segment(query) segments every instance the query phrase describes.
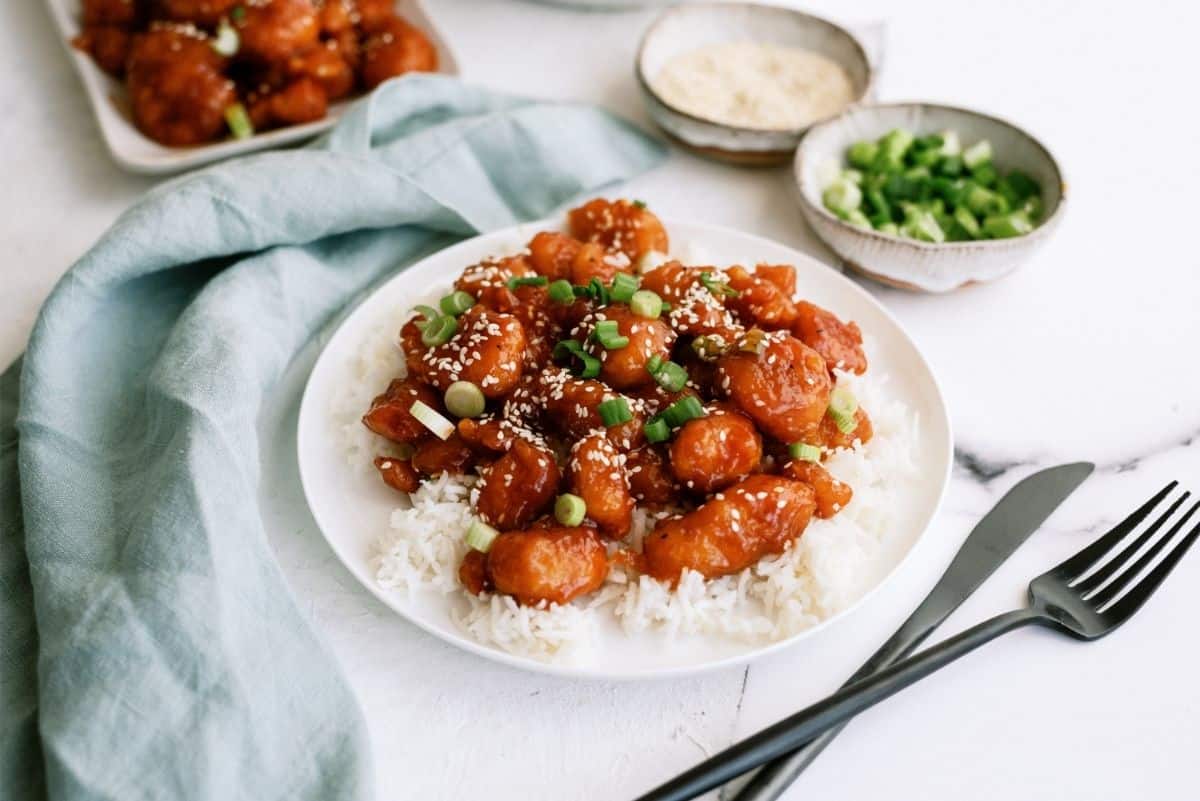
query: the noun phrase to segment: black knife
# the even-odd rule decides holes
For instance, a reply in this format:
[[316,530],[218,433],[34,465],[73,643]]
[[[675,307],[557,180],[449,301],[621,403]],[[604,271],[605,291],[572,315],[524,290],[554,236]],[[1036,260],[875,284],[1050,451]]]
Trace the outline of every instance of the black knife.
[[[851,684],[907,656],[992,574],[1053,512],[1093,472],[1094,464],[1082,462],[1049,468],[1030,475],[1012,487],[972,531],[939,581],[925,599],[895,633],[845,684]],[[828,731],[792,754],[765,765],[732,801],[775,801],[839,733],[844,726]]]

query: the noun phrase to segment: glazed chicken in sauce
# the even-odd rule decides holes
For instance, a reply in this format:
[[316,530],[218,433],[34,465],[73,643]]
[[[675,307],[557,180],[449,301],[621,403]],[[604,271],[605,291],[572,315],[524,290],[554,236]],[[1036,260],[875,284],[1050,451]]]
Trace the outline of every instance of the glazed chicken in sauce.
[[131,114],[136,127],[151,139],[169,146],[199,145],[229,136],[246,137],[256,131],[313,121],[325,117],[329,104],[359,91],[371,90],[388,78],[412,72],[437,71],[438,51],[422,32],[395,15],[394,0],[82,0],[82,31],[72,44],[89,55],[103,71],[126,83]]
[[[868,442],[872,424],[838,376],[866,371],[860,329],[796,295],[796,273],[790,265],[718,268],[663,261],[669,238],[660,220],[639,202],[594,200],[568,213],[568,232],[539,232],[521,254],[470,265],[436,306],[419,306],[398,333],[409,375],[392,381],[364,412],[363,424],[394,444],[396,454],[375,460],[382,481],[394,490],[412,494],[424,480],[443,474],[477,476],[471,498],[476,519],[466,534],[467,551],[458,576],[469,592],[506,594],[521,604],[565,603],[601,588],[611,570],[636,571],[673,584],[688,570],[710,579],[738,572],[794,544],[814,517],[830,518],[850,504],[854,490],[821,465],[836,450]],[[632,536],[644,511],[656,523],[640,536]]]

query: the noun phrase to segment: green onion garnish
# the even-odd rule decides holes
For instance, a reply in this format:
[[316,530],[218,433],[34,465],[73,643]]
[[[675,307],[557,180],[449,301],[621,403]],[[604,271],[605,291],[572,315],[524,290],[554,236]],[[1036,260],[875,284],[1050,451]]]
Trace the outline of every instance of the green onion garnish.
[[639,290],[632,295],[629,303],[631,310],[638,316],[651,319],[658,318],[663,310],[664,303],[657,294],[648,290]]
[[629,338],[619,333],[617,322],[612,320],[603,320],[596,323],[592,335],[592,339],[600,344],[607,350],[613,350],[626,347],[629,343]]
[[589,297],[595,302],[600,305],[608,305],[610,302],[610,296],[608,288],[597,278],[592,278],[587,285],[586,291]]
[[852,433],[857,427],[857,419],[856,414],[858,407],[857,401],[853,394],[845,387],[835,387],[831,394],[828,412],[841,432],[845,434]]
[[713,361],[728,352],[729,348],[720,337],[702,335],[694,339],[691,344],[693,351],[702,359],[706,361]]
[[663,419],[673,428],[680,426],[691,420],[705,416],[704,410],[698,398],[692,394],[675,402],[662,413]]
[[663,442],[670,438],[671,429],[667,422],[660,416],[656,416],[644,425],[643,430],[647,441],[654,443]]
[[232,57],[238,52],[240,45],[240,38],[238,33],[227,20],[222,19],[219,24],[215,36],[211,42],[212,49],[221,56]]
[[559,360],[565,358],[573,359],[571,369],[574,374],[584,378],[592,378],[599,375],[601,367],[600,361],[586,352],[578,341],[571,339],[558,342],[552,352],[552,358]]
[[660,369],[653,374],[656,381],[663,389],[669,392],[677,392],[683,389],[687,382],[689,376],[685,368],[671,360],[661,365]]
[[560,303],[570,303],[574,301],[575,295],[572,286],[569,281],[560,279],[549,284],[548,294],[551,300]]
[[789,454],[792,458],[803,461],[819,462],[821,455],[821,447],[803,442],[793,442],[788,447]]
[[633,206],[640,209],[644,209],[647,208],[647,204],[643,201],[639,200],[633,200],[632,203]]
[[758,354],[762,353],[767,343],[767,337],[766,332],[756,327],[745,332],[738,344],[738,349],[742,351]]
[[424,327],[421,338],[425,345],[431,347],[446,343],[453,337],[457,330],[457,323],[454,317],[443,315],[435,318]]
[[413,309],[425,319],[414,321],[418,330],[424,331],[427,326],[432,322],[438,319],[441,315],[439,311],[428,305],[418,305]]
[[639,279],[632,275],[620,273],[615,276],[610,289],[610,296],[612,300],[616,302],[629,303],[637,291],[640,283]]
[[465,541],[468,546],[474,549],[485,553],[489,551],[493,542],[499,534],[496,529],[476,519],[469,527],[465,536]]
[[565,492],[557,497],[554,507],[555,518],[561,525],[571,527],[579,526],[585,518],[587,509],[585,501],[579,496]]
[[453,383],[448,387],[444,395],[445,406],[450,413],[460,418],[472,418],[477,417],[483,413],[486,401],[483,393],[479,387],[473,383],[459,380]]
[[234,139],[245,139],[254,135],[254,127],[243,104],[235,103],[224,109],[224,117]]
[[239,5],[232,9],[230,16],[231,20],[235,22],[240,22],[244,20],[245,14],[246,12],[244,7]]
[[740,291],[734,289],[726,283],[715,278],[710,272],[705,271],[700,274],[700,281],[712,294],[718,297],[724,296],[735,297],[740,296]]
[[620,396],[603,401],[596,407],[603,423],[608,428],[628,422],[634,418],[624,397]]
[[441,309],[445,314],[457,317],[469,309],[474,305],[475,300],[470,294],[463,291],[456,291],[440,299],[439,305]]
[[646,364],[646,369],[652,376],[656,375],[662,368],[665,362],[665,361],[659,354],[653,354],[648,360]]
[[448,439],[455,432],[455,425],[449,420],[424,402],[416,400],[410,408],[411,415],[442,440]]
[[549,282],[547,276],[513,276],[508,279],[506,283],[508,289],[513,290],[522,286],[546,286]]

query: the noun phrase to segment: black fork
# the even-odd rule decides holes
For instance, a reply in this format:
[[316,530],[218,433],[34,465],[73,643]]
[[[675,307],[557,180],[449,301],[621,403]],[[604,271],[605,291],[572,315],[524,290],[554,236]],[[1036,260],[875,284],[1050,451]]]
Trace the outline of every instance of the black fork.
[[[1178,537],[1200,504],[1192,504],[1181,517],[1177,513],[1191,494],[1186,491],[1137,537],[1124,542],[1178,486],[1173,481],[1122,522],[1074,556],[1030,582],[1028,606],[987,620],[945,641],[843,689],[718,754],[636,801],[686,801],[765,763],[796,750],[810,740],[997,637],[1025,625],[1038,624],[1089,642],[1111,633],[1136,613],[1200,536],[1200,524]],[[1174,519],[1166,534],[1159,533]]]

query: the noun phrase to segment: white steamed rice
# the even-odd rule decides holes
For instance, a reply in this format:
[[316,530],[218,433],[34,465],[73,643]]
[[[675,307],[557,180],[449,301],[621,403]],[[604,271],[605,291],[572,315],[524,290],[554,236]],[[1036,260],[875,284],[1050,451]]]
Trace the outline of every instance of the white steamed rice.
[[[616,568],[600,591],[566,605],[521,606],[505,595],[477,597],[463,591],[456,574],[467,547],[462,539],[473,517],[469,501],[476,478],[443,476],[425,482],[406,505],[400,497],[386,528],[382,524],[372,561],[380,586],[409,594],[432,592],[456,595],[454,621],[476,641],[549,662],[589,649],[599,616],[612,616],[627,633],[649,632],[667,638],[680,635],[713,635],[758,644],[782,640],[845,609],[881,579],[893,548],[908,545],[888,541],[899,496],[916,486],[917,419],[901,401],[886,397],[886,377],[868,371],[867,376],[840,375],[871,415],[875,434],[869,443],[853,451],[840,451],[825,462],[827,469],[854,489],[853,501],[832,520],[814,519],[798,543],[780,555],[767,557],[738,574],[709,581],[689,571],[675,587]],[[390,443],[370,433],[359,421],[373,397],[406,370],[396,339],[397,323],[389,318],[372,330],[331,409],[344,435],[347,461],[367,481],[375,481],[372,457],[389,453]],[[638,509],[629,541],[637,547],[655,519]]]

